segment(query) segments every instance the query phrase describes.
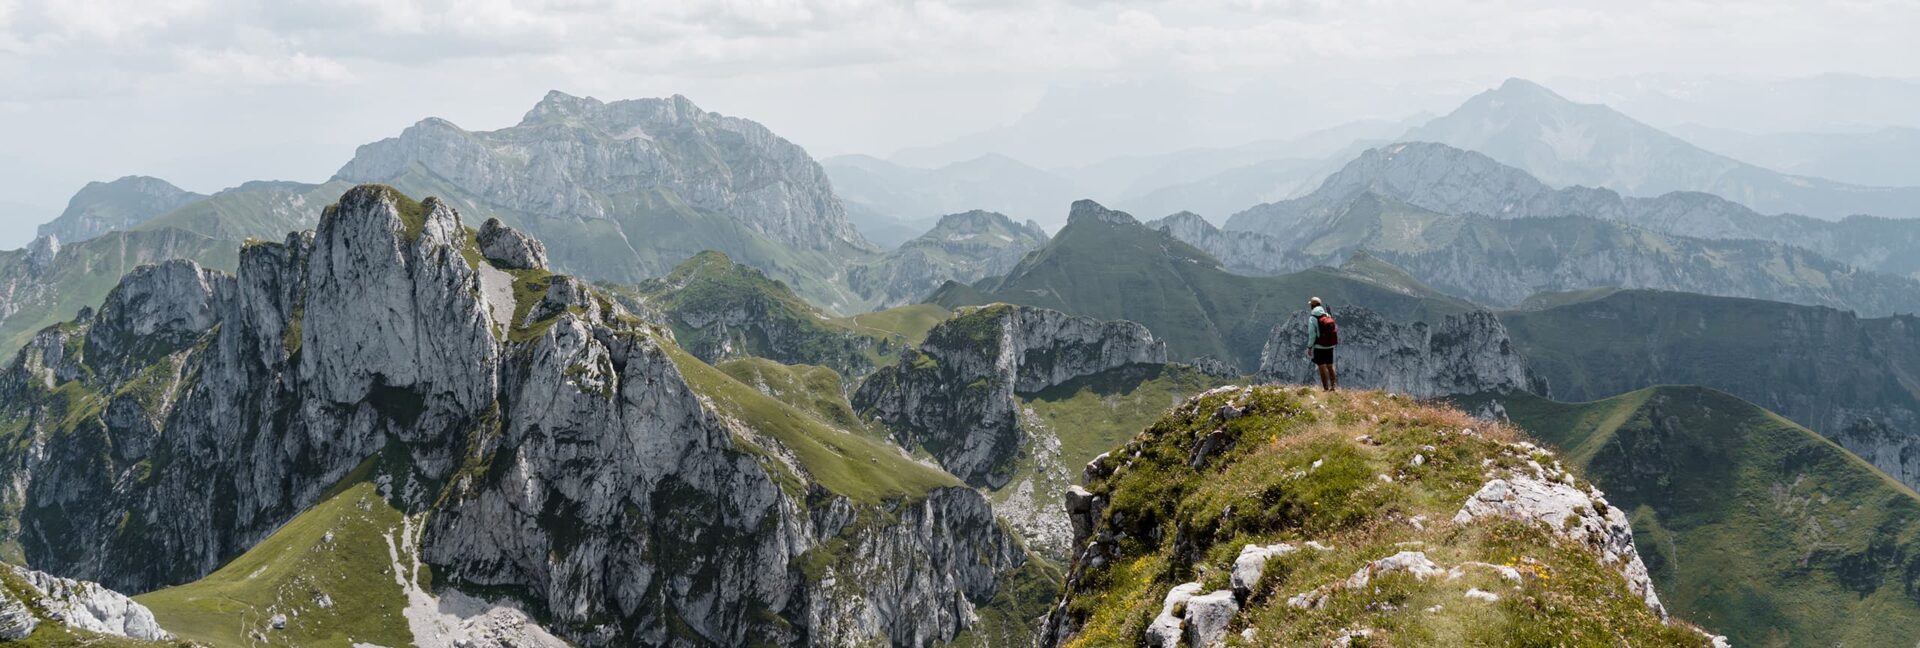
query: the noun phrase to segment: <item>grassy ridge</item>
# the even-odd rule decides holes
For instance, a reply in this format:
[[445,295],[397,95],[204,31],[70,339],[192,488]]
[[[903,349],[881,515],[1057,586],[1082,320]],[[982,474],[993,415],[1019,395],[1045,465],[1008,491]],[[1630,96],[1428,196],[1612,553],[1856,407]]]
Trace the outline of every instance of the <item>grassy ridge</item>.
[[[151,609],[162,626],[182,638],[220,646],[268,645],[348,647],[361,642],[396,647],[412,645],[413,638],[401,613],[408,603],[394,577],[387,534],[398,535],[403,515],[378,494],[370,478],[376,460],[370,459],[341,482],[336,491],[218,570],[194,582],[143,594],[135,599]],[[287,615],[287,628],[271,631],[268,621],[275,613]]]
[[1595,402],[1566,405],[1522,394],[1499,398],[1512,421],[1565,451],[1563,456],[1585,470],[1617,506],[1632,513],[1636,539],[1664,601],[1676,612],[1745,646],[1881,645],[1891,638],[1920,636],[1920,555],[1908,549],[1920,541],[1920,497],[1816,433],[1730,395],[1701,387],[1654,387]]
[[[1199,582],[1205,591],[1224,588],[1239,549],[1249,543],[1322,541],[1329,550],[1306,549],[1274,559],[1229,628],[1227,645],[1330,645],[1349,630],[1366,628],[1375,632],[1363,645],[1420,646],[1701,646],[1706,640],[1687,628],[1667,625],[1627,590],[1625,579],[1584,546],[1560,539],[1542,525],[1486,520],[1457,525],[1448,521],[1493,469],[1524,470],[1528,460],[1551,462],[1551,458],[1513,446],[1514,432],[1473,420],[1461,412],[1367,391],[1322,395],[1305,388],[1259,387],[1241,397],[1237,391],[1206,395],[1176,409],[1116,451],[1115,472],[1088,485],[1110,503],[1098,525],[1114,537],[1103,564],[1082,563],[1067,602],[1068,612],[1084,624],[1069,646],[1137,645],[1169,589],[1182,582]],[[1505,582],[1488,569],[1467,569],[1461,578],[1417,580],[1403,573],[1379,576],[1362,589],[1335,587],[1374,560],[1416,549],[1445,567],[1475,561],[1512,567],[1521,575],[1519,583]],[[1324,606],[1301,608],[1286,604],[1291,596],[1328,587]],[[1210,435],[1224,442],[1218,454],[1196,465],[1193,448]],[[1468,598],[1469,587],[1497,593],[1497,602]],[[1219,407],[1238,402],[1243,416],[1216,417]],[[1257,634],[1251,643],[1238,635],[1249,627]]]

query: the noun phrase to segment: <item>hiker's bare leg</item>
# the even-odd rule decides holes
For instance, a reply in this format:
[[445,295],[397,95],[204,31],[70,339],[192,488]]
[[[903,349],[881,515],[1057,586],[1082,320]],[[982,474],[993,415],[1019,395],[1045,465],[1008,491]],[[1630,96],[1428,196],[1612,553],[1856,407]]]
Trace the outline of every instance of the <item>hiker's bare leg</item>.
[[1332,365],[1320,364],[1316,366],[1323,391],[1331,391],[1333,386],[1330,371]]
[[1327,364],[1324,368],[1329,386],[1328,391],[1337,391],[1338,385],[1337,372],[1334,364]]

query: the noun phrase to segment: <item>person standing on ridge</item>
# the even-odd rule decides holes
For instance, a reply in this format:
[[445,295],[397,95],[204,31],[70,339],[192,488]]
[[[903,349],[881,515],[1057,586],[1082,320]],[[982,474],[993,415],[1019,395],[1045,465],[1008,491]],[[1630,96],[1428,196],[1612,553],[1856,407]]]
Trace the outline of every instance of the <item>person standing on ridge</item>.
[[1338,343],[1337,323],[1324,306],[1320,298],[1312,297],[1309,301],[1310,311],[1308,356],[1316,366],[1323,390],[1331,392],[1337,390],[1337,377],[1333,357],[1334,348]]

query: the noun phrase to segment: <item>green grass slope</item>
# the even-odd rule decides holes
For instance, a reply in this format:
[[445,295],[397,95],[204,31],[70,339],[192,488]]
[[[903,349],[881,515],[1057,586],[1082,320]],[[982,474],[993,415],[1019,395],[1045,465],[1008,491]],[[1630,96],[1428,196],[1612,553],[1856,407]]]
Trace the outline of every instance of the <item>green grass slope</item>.
[[1124,319],[1141,323],[1167,342],[1171,356],[1186,359],[1207,355],[1230,360],[1249,372],[1254,368],[1272,326],[1304,307],[1309,296],[1321,296],[1337,310],[1343,304],[1359,304],[1396,319],[1428,319],[1473,309],[1463,301],[1329,268],[1319,268],[1275,277],[1251,277],[1227,273],[1215,259],[1165,233],[1147,228],[1130,216],[1084,201],[1077,203],[1068,224],[1044,247],[1029,254],[1007,276],[971,287],[949,282],[929,300],[948,308],[993,301],[1039,306],[1102,319]]
[[[1473,420],[1462,412],[1371,392],[1318,393],[1306,388],[1262,387],[1206,394],[1174,409],[1113,453],[1112,473],[1088,483],[1088,489],[1108,502],[1093,534],[1111,534],[1097,563],[1081,557],[1070,574],[1064,613],[1079,621],[1079,630],[1062,644],[1077,647],[1137,645],[1171,587],[1193,581],[1207,591],[1227,588],[1234,561],[1246,544],[1323,542],[1327,550],[1307,548],[1272,559],[1228,627],[1228,646],[1703,646],[1706,638],[1680,624],[1666,624],[1627,589],[1626,579],[1582,543],[1564,539],[1544,524],[1489,519],[1457,524],[1450,519],[1486,480],[1486,470],[1525,470],[1528,461],[1552,461],[1519,445],[1510,429]],[[1370,574],[1369,563],[1405,551],[1419,551],[1444,567],[1461,567],[1462,576],[1419,579],[1403,572],[1374,574],[1366,587],[1342,586],[1355,573]],[[1307,592],[1324,592],[1323,605],[1296,608],[1288,599]],[[1511,582],[1469,561],[1510,566],[1520,578]],[[1209,437],[1220,443],[1212,456],[1195,451]],[[1493,602],[1469,597],[1475,588],[1498,595]],[[1223,405],[1235,405],[1240,415],[1218,416]],[[1361,628],[1372,631],[1369,637],[1340,639]]]
[[1920,553],[1911,549],[1920,538],[1920,496],[1810,430],[1721,391],[1688,386],[1649,388],[1589,403],[1558,403],[1523,394],[1498,397],[1512,422],[1559,448],[1632,517],[1640,552],[1650,567],[1663,600],[1674,612],[1746,646],[1894,645],[1920,636]]
[[[140,595],[135,599],[151,609],[162,626],[179,637],[216,646],[350,646],[367,643],[395,647],[412,645],[413,638],[402,613],[408,601],[395,579],[388,542],[405,543],[399,536],[403,514],[379,494],[370,478],[377,461],[371,459],[341,482],[334,492],[219,569],[197,581]],[[279,613],[288,617],[285,629],[270,630],[269,620]]]
[[[711,400],[718,411],[737,420],[756,433],[767,435],[794,454],[813,481],[833,492],[865,504],[900,496],[918,497],[935,488],[960,485],[959,480],[936,467],[913,460],[894,445],[850,430],[835,427],[808,412],[767,394],[677,348],[669,347],[669,352],[688,384],[697,392]],[[787,483],[798,488],[801,482],[797,474]],[[758,448],[751,438],[744,442]]]

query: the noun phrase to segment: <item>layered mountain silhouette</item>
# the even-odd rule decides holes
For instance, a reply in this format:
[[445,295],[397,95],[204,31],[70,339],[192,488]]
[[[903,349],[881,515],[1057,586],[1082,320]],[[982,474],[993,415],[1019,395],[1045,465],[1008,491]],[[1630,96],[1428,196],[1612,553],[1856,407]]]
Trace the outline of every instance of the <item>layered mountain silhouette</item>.
[[1602,105],[1575,103],[1534,82],[1511,78],[1499,87],[1475,96],[1450,113],[1410,131],[1401,139],[1438,142],[1476,151],[1529,172],[1553,186],[1605,187],[1633,196],[1655,196],[1674,191],[1699,191],[1722,196],[1763,212],[1791,212],[1826,218],[1863,214],[1900,218],[1920,216],[1920,188],[1859,186],[1818,178],[1785,174],[1713,153]]

